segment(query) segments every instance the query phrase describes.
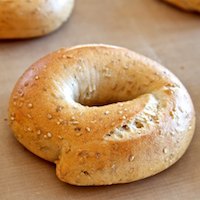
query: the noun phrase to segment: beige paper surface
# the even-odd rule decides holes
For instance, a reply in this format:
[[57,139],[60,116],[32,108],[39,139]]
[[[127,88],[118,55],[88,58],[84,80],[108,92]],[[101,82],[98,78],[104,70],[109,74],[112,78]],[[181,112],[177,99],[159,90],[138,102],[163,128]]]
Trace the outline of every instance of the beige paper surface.
[[[116,200],[121,199],[125,200],[130,199],[143,200],[152,199],[189,200],[189,199],[196,200],[200,199],[200,136],[199,131],[200,121],[199,117],[200,107],[200,15],[183,12],[175,8],[156,0],[77,0],[74,11],[69,21],[59,30],[45,37],[36,39],[17,41],[0,41],[0,200],[41,200],[45,199],[52,200],[56,199],[63,200],[76,200],[112,199]],[[55,166],[41,159],[29,152],[15,140],[4,118],[7,118],[7,110],[9,95],[16,81],[28,66],[44,55],[61,47],[67,47],[78,44],[82,44],[86,43],[103,43],[123,46],[152,58],[166,66],[181,79],[189,91],[193,100],[195,106],[197,117],[197,123],[195,135],[189,149],[179,162],[167,170],[157,175],[147,179],[129,184],[118,185],[102,187],[76,187],[60,182],[55,175]]]

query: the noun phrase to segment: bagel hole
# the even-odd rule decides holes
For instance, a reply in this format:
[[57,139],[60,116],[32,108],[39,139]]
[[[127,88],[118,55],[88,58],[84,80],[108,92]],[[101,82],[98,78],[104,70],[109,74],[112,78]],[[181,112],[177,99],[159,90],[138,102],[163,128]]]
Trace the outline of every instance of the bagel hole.
[[80,71],[76,72],[67,79],[60,82],[56,82],[61,92],[66,100],[74,101],[84,106],[93,107],[97,106],[99,107],[122,102],[126,102],[137,98],[142,95],[146,94],[157,88],[163,86],[164,82],[159,82],[159,84],[152,78],[156,75],[153,75],[151,69],[144,72],[150,74],[147,76],[143,76],[143,71],[138,70],[133,68],[129,74],[124,71],[118,70],[121,68],[112,69],[111,73],[112,77],[104,76],[104,70],[105,66],[97,68],[98,67],[86,67],[84,63],[81,73]]

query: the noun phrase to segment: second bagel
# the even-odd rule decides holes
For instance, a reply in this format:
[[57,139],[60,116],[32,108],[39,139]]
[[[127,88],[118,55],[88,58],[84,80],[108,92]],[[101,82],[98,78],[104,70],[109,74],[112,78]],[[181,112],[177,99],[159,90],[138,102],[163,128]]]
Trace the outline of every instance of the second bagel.
[[185,10],[189,11],[193,11],[200,12],[200,0],[163,0],[174,5]]
[[74,0],[11,0],[13,1],[8,0],[0,1],[0,39],[18,39],[36,37],[40,36],[45,35],[57,29],[67,20],[71,13],[74,4]]

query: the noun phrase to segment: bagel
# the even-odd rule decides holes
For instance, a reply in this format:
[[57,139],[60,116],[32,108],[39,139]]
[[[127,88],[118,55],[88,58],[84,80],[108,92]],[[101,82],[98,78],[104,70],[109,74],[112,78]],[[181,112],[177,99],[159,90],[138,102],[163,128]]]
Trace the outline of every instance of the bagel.
[[42,158],[56,164],[56,172],[59,179],[65,182],[76,185],[106,185],[130,182],[154,175],[169,167],[179,159],[186,150],[193,136],[195,124],[195,115],[192,102],[187,91],[178,79],[169,71],[154,61],[124,48],[106,45],[85,45],[69,48],[63,48],[44,57],[29,67],[16,84],[10,98],[9,113],[10,125],[17,140],[33,153]]
[[200,12],[200,0],[163,0],[165,1],[179,7],[180,8],[181,8],[188,11],[195,11]]
[[16,0],[18,1],[12,0],[4,0],[0,2],[0,39],[9,39],[38,37],[39,36],[45,35],[57,29],[67,20],[71,13],[74,4],[74,0]]

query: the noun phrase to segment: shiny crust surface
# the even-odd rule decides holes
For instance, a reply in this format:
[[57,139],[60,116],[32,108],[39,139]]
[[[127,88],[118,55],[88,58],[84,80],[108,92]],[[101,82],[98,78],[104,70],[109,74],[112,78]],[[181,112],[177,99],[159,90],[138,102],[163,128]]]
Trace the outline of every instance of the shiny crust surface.
[[29,67],[17,82],[10,98],[9,113],[10,125],[17,140],[32,152],[40,157],[56,164],[56,172],[59,179],[65,182],[76,185],[106,185],[130,182],[148,177],[160,172],[172,165],[184,154],[193,136],[195,124],[195,115],[192,102],[187,91],[178,79],[168,70],[156,62],[124,48],[105,45],[84,45],[71,48],[63,48],[44,57]]

